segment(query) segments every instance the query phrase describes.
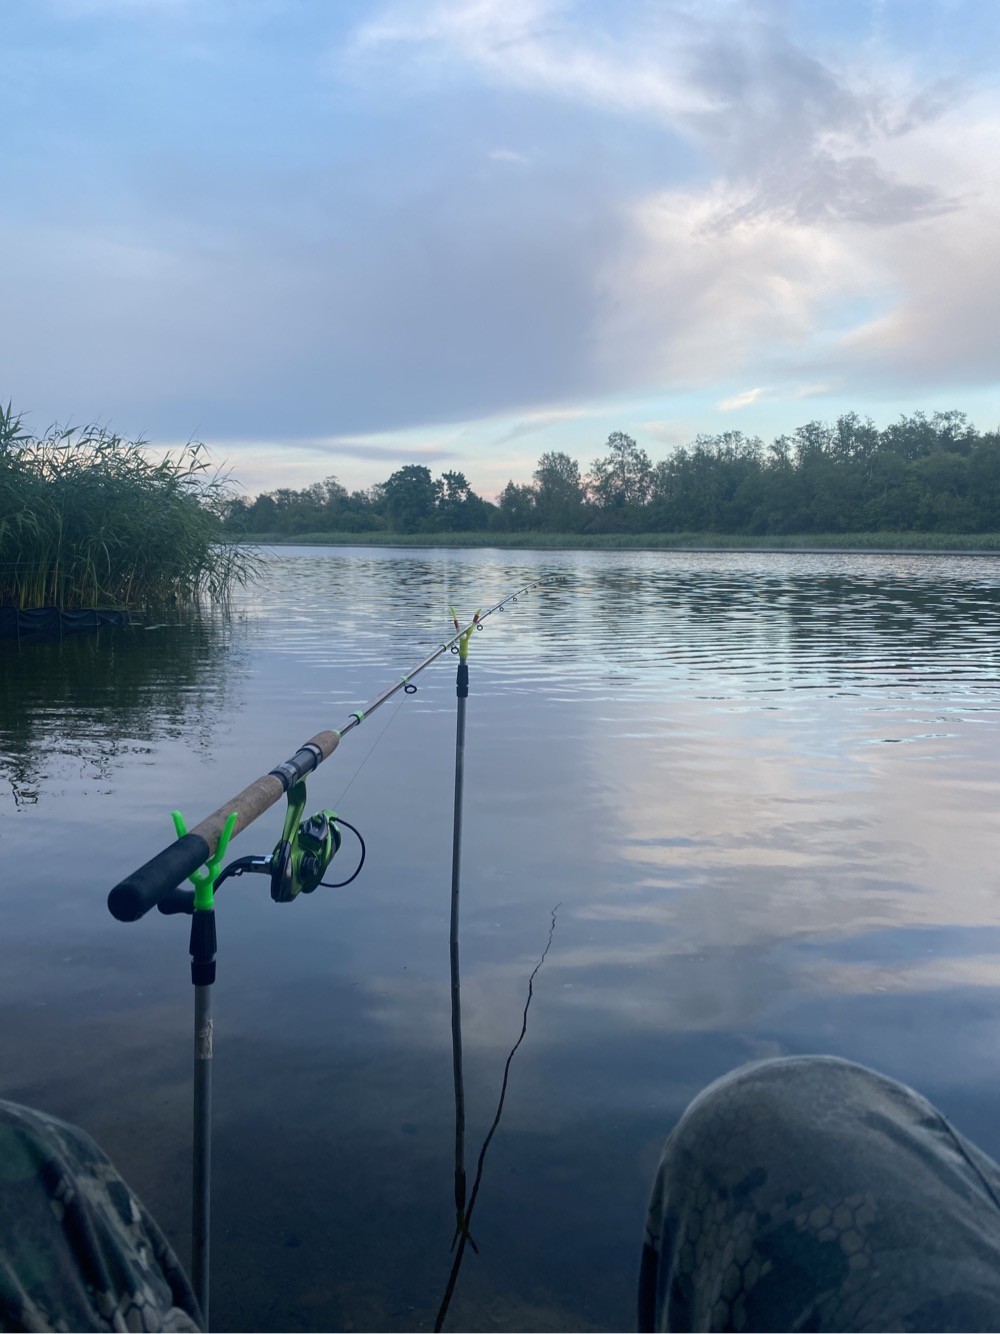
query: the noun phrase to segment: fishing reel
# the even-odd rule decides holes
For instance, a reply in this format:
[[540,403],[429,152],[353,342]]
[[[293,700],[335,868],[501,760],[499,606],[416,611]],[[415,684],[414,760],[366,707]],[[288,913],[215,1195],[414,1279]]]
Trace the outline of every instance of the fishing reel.
[[[241,857],[228,864],[217,877],[214,884],[216,891],[226,879],[249,873],[269,875],[271,898],[278,903],[290,902],[301,893],[311,893],[324,882],[323,878],[343,841],[341,824],[352,830],[360,843],[361,855],[357,867],[347,879],[328,886],[336,889],[352,882],[360,872],[366,857],[365,841],[358,830],[331,810],[323,809],[303,819],[307,796],[305,782],[301,780],[288,789],[286,815],[281,835],[270,855]],[[193,891],[178,887],[159,902],[160,911],[166,914],[193,912],[194,903]]]
[[342,844],[342,835],[335,812],[324,809],[305,819],[301,819],[306,797],[305,783],[299,782],[288,792],[288,807],[281,838],[267,862],[271,880],[271,897],[276,902],[289,902],[300,893],[311,893],[319,886],[330,863]]
[[[251,872],[269,875],[271,897],[276,903],[290,902],[301,893],[311,893],[320,885],[333,858],[342,846],[343,837],[336,813],[325,808],[304,819],[306,784],[301,780],[291,787],[286,795],[288,803],[282,833],[270,856],[246,857],[238,859],[226,867],[216,882],[216,887],[228,876]],[[361,859],[354,873],[347,880],[329,887],[339,887],[350,882],[359,873],[365,857],[365,843],[359,832],[344,821],[357,836],[361,845]]]

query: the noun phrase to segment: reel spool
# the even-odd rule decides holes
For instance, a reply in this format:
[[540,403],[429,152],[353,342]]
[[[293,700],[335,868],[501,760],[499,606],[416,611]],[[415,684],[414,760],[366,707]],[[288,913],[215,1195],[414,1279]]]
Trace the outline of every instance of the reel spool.
[[[271,856],[271,897],[276,902],[289,902],[300,893],[312,893],[321,882],[331,861],[342,845],[342,834],[334,812],[324,809],[304,820],[297,821],[298,812],[292,807],[290,792],[289,797],[290,804],[285,829]],[[291,837],[287,837],[289,823],[293,825]]]

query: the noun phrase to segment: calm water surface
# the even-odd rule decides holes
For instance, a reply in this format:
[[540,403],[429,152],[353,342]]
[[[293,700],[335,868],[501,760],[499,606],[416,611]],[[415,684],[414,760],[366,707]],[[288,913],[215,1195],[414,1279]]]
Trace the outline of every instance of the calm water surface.
[[[698,1088],[743,1060],[819,1050],[851,1057],[919,1087],[987,1150],[1000,1156],[998,849],[1000,845],[1000,563],[980,558],[284,548],[232,613],[38,646],[0,645],[0,826],[6,887],[2,1093],[82,1123],[107,1149],[188,1258],[190,1007],[186,919],[152,916],[124,926],[106,914],[107,888],[172,838],[168,812],[178,806],[193,823],[321,727],[334,726],[446,637],[450,601],[468,612],[543,574],[562,579],[493,617],[473,642],[467,752],[462,952],[468,1135],[472,1159],[493,1115],[504,1059],[519,1030],[527,983],[560,906],[476,1211],[477,1256],[468,1256],[448,1320],[452,1329],[628,1329],[646,1196],[662,1139]],[[455,660],[449,657],[422,677],[418,694],[377,712],[310,781],[311,808],[332,804],[368,838],[368,864],[354,886],[275,906],[262,879],[234,881],[220,893],[216,1041],[213,1320],[216,1329],[429,1329],[447,1278],[453,1227],[448,940]],[[238,839],[236,853],[268,851],[280,829],[277,809]],[[335,870],[354,866],[349,834]]]

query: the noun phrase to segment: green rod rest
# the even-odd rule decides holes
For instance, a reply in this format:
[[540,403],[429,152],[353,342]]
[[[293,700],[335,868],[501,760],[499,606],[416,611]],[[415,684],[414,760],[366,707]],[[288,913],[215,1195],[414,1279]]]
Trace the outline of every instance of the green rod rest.
[[[189,877],[195,889],[194,912],[212,911],[214,907],[214,884],[219,875],[238,816],[238,812],[233,812],[228,818],[222,831],[215,851],[206,863],[206,869],[196,871]],[[187,832],[185,822],[179,811],[173,811],[172,818],[178,838],[184,837]]]

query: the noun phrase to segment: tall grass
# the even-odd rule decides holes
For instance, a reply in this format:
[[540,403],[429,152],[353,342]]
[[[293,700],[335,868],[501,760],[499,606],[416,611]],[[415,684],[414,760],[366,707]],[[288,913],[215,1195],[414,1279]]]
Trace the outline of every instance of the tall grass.
[[214,470],[203,446],[194,443],[162,459],[154,459],[141,441],[129,441],[101,427],[63,430],[55,428],[38,438],[24,429],[22,418],[0,404],[0,604],[22,607],[55,606],[67,610],[89,607],[128,607],[169,602],[190,602],[204,595],[223,598],[234,584],[246,583],[256,573],[257,559],[251,551],[220,541],[226,494],[226,479]]

